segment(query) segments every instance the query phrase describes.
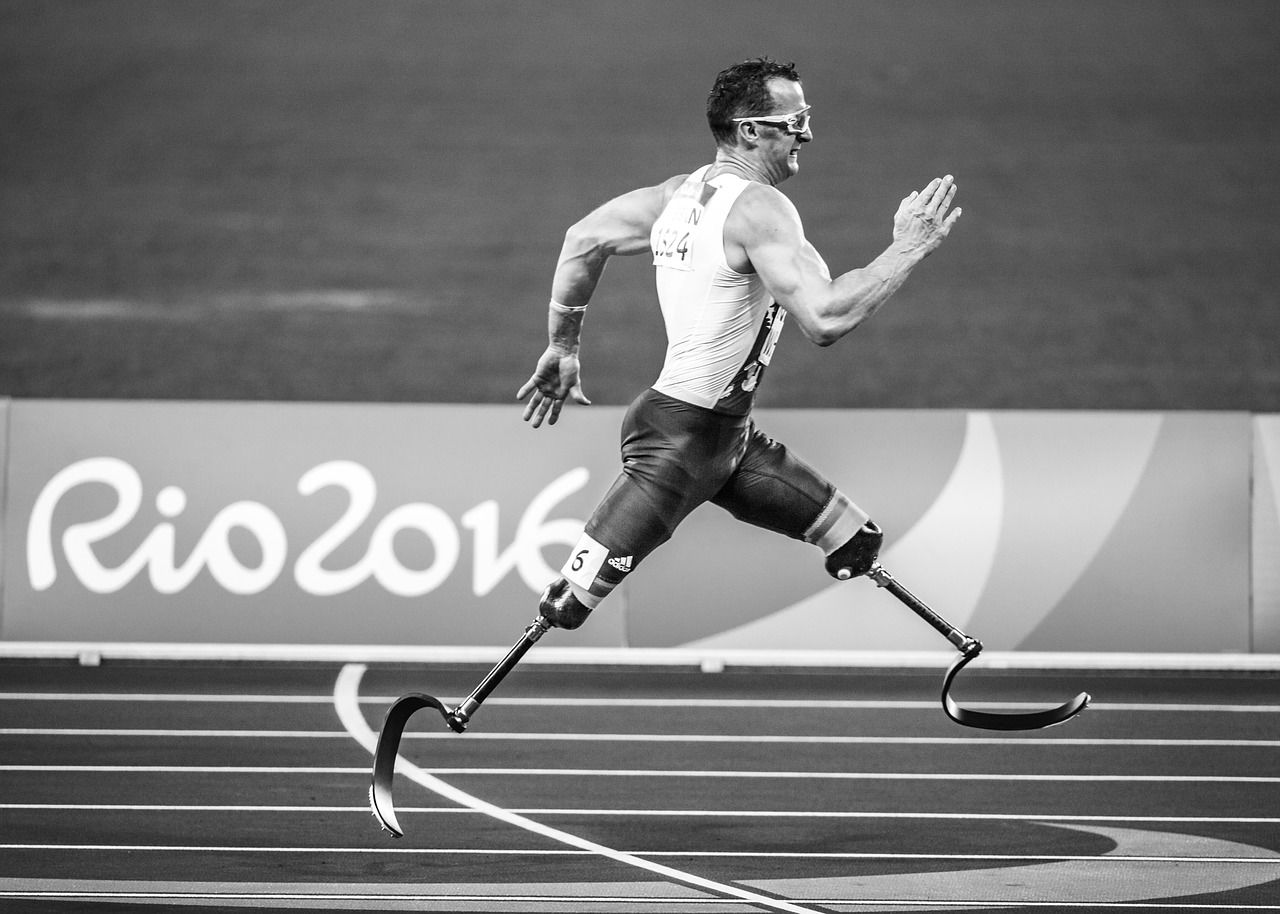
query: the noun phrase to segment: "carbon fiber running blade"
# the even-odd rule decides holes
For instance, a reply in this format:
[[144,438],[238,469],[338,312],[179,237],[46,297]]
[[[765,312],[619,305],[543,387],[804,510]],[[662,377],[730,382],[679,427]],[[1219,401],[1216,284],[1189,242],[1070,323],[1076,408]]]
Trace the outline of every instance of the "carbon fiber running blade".
[[945,712],[955,722],[967,727],[1003,731],[1015,731],[1041,729],[1066,722],[1085,709],[1092,698],[1088,693],[1082,692],[1069,701],[1053,708],[1035,712],[1015,713],[991,713],[966,709],[957,704],[951,697],[950,692],[954,680],[959,671],[978,654],[961,654],[952,664],[945,677],[942,692],[942,700]]
[[382,827],[398,838],[404,835],[395,814],[392,786],[399,745],[407,722],[414,713],[426,707],[435,707],[447,720],[448,710],[437,698],[421,693],[409,693],[399,698],[391,707],[386,714],[374,754],[372,780],[369,791],[369,798],[372,811]]

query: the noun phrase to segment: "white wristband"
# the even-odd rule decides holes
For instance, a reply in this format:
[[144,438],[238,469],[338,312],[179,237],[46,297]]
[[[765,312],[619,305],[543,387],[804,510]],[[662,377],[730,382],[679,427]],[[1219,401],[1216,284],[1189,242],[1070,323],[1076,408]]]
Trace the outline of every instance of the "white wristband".
[[553,299],[549,303],[550,309],[563,313],[584,313],[587,308],[586,304],[579,306],[566,306]]

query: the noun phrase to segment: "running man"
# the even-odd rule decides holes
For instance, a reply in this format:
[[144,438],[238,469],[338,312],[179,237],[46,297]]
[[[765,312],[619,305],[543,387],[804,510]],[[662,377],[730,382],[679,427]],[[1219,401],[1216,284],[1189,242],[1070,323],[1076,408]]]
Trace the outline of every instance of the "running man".
[[828,573],[842,580],[867,573],[877,557],[883,534],[869,516],[808,465],[756,428],[750,415],[754,397],[788,314],[812,343],[828,347],[875,313],[905,281],[913,269],[948,236],[962,210],[949,210],[957,188],[949,174],[904,197],[895,215],[890,246],[866,266],[832,278],[825,261],[806,239],[798,212],[776,186],[798,172],[801,147],[814,139],[808,106],[796,67],[763,58],[740,63],[719,73],[708,99],[707,116],[717,149],[713,163],[653,187],[639,188],[605,203],[568,229],[554,276],[548,319],[550,343],[517,396],[529,399],[522,417],[536,427],[555,424],[567,399],[588,405],[580,378],[579,339],[587,305],[610,256],[650,255],[669,343],[659,379],[633,402],[623,420],[622,472],[590,518],[557,579],[543,594],[539,611],[553,626],[575,630],[601,601],[700,504],[709,500],[744,521],[821,547]]

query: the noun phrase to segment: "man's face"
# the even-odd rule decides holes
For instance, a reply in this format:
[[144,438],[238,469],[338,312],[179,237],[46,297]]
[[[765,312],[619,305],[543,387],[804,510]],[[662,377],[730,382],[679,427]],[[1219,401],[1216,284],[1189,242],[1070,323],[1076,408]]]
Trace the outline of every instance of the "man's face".
[[[801,133],[791,133],[783,126],[757,124],[757,132],[760,142],[759,148],[767,170],[777,183],[797,173],[799,169],[798,156],[801,145],[813,140],[811,124],[807,124]],[[768,83],[774,101],[769,113],[783,115],[799,112],[806,108],[803,89],[799,82],[776,77]]]

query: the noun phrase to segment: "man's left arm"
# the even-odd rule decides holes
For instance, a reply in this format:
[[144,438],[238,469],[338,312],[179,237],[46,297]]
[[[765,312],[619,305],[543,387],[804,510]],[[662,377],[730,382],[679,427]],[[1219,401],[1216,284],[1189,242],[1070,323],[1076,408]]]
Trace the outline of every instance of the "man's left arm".
[[956,193],[952,177],[934,179],[924,190],[907,195],[894,215],[892,243],[869,264],[832,278],[825,262],[805,236],[793,204],[774,188],[760,188],[734,210],[735,226],[747,257],[777,302],[793,316],[807,337],[819,345],[828,346],[853,330],[888,301],[920,262],[943,242],[962,213],[959,207],[947,213]]

